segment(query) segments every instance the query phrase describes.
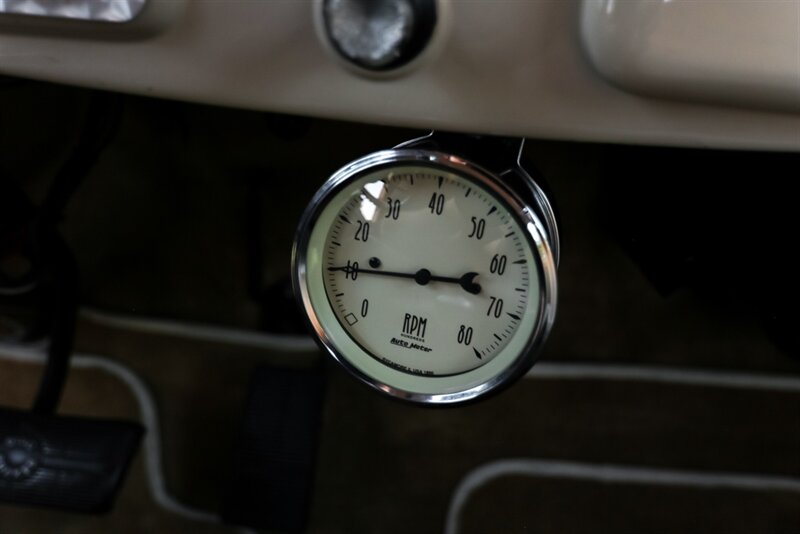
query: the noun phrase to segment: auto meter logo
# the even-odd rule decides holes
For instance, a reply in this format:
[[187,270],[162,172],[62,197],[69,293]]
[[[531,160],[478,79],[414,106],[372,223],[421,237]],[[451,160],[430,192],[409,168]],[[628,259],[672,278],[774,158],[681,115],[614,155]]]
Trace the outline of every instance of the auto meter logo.
[[[434,349],[421,344],[425,341],[425,336],[428,319],[423,317],[405,313],[402,329],[401,337],[406,339],[402,339],[393,336],[390,342],[391,344],[409,349],[425,352],[430,352]],[[413,340],[412,342],[405,340],[408,339]]]

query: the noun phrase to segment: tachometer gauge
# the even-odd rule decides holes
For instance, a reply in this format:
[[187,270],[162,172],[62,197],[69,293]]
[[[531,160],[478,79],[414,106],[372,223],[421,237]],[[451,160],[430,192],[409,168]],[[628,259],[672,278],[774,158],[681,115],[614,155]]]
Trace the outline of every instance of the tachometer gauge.
[[311,202],[300,225],[293,254],[295,290],[315,335],[329,354],[358,379],[387,394],[414,402],[448,404],[475,399],[516,379],[531,367],[552,323],[555,314],[557,234],[551,208],[541,189],[512,157],[506,169],[490,169],[431,143],[433,136],[415,144],[371,154],[349,164],[331,176]]

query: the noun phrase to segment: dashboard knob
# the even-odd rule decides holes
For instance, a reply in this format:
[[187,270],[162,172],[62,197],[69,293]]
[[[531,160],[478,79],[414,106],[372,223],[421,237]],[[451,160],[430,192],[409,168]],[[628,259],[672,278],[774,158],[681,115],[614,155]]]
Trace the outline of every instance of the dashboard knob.
[[428,45],[437,22],[436,0],[322,0],[322,18],[325,35],[333,49],[348,62],[360,68],[372,71],[387,71],[401,67],[417,57]]

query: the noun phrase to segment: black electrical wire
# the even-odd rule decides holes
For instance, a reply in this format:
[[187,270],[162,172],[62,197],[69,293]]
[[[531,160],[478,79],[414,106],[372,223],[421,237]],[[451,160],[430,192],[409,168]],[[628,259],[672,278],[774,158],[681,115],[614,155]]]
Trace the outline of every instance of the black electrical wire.
[[33,405],[33,412],[44,414],[54,413],[59,403],[69,370],[69,363],[74,344],[79,296],[79,278],[77,266],[71,251],[60,235],[54,234],[47,239],[52,240],[46,245],[50,253],[48,274],[53,285],[52,299],[49,303],[51,307],[50,330],[47,359],[40,381],[38,392]]
[[123,109],[123,97],[117,94],[104,92],[94,92],[90,99],[81,132],[73,149],[58,171],[41,205],[38,216],[36,232],[38,238],[43,233],[52,231],[60,220],[69,200],[84,178],[95,164],[100,155],[118,129]]
[[59,403],[69,368],[69,361],[73,350],[79,299],[79,273],[73,255],[57,229],[70,198],[92,168],[118,128],[122,114],[123,96],[104,92],[95,92],[91,96],[83,126],[73,149],[57,173],[38,211],[33,228],[33,240],[35,260],[40,266],[40,275],[49,278],[53,286],[52,319],[47,359],[32,411],[39,413],[54,413]]

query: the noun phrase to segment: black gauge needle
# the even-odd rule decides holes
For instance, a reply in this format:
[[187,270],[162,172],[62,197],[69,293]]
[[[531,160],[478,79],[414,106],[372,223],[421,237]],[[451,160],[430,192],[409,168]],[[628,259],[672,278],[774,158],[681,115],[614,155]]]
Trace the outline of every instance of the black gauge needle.
[[478,294],[481,290],[481,286],[473,281],[478,274],[474,272],[469,272],[458,278],[433,275],[428,269],[421,269],[414,273],[404,273],[380,270],[366,269],[354,269],[351,265],[337,267],[329,267],[328,271],[341,271],[347,273],[357,272],[357,274],[368,274],[413,279],[418,285],[426,285],[432,281],[459,284],[466,291],[472,294]]

